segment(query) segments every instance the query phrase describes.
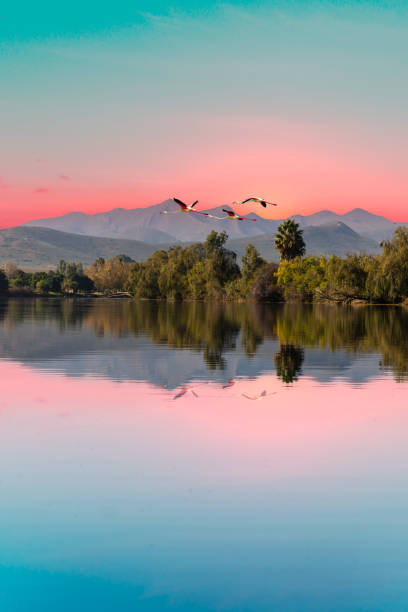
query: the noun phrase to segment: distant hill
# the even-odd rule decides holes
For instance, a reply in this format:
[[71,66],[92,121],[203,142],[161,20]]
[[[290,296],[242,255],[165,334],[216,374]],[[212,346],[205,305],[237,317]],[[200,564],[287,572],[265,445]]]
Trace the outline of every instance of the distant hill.
[[338,221],[327,225],[317,226],[308,226],[304,228],[303,234],[306,245],[306,254],[335,254],[340,256],[344,256],[350,253],[358,253],[375,254],[381,252],[381,248],[378,241],[366,237],[356,232],[343,222]]
[[[358,234],[342,222],[336,222],[320,226],[309,226],[304,228],[303,235],[306,245],[306,255],[319,254],[334,254],[340,256],[344,256],[350,253],[360,253],[375,254],[381,251],[379,243],[369,238],[366,238]],[[241,258],[248,243],[251,242],[258,250],[264,258],[270,261],[279,261],[279,253],[273,248],[274,240],[274,234],[270,235],[264,235],[247,239],[233,239],[228,241],[228,247],[237,253],[238,257]]]
[[[144,208],[128,210],[119,208],[108,212],[89,215],[84,213],[75,212],[55,218],[34,220],[26,223],[21,227],[47,227],[51,229],[84,235],[137,240],[154,244],[179,240],[184,242],[193,241],[202,241],[212,230],[221,231],[225,228],[232,238],[237,238],[274,232],[278,224],[276,221],[266,220],[255,215],[250,215],[257,218],[257,223],[249,222],[232,222],[228,220],[221,221],[192,213],[176,214],[160,214],[165,210],[172,212],[179,211],[179,207],[171,199],[159,204]],[[221,206],[210,211],[217,216],[225,216]]]
[[[86,266],[99,257],[111,258],[119,254],[127,254],[136,261],[146,260],[154,251],[161,248],[166,249],[177,241],[154,244],[133,240],[116,239],[87,236],[59,231],[47,228],[22,226],[0,231],[0,265],[9,260],[14,260],[20,267],[28,269],[55,267],[61,259],[68,261],[80,261]],[[322,226],[309,226],[304,229],[304,237],[307,247],[307,254],[331,254],[344,255],[357,252],[376,253],[380,251],[379,243],[361,236],[340,221]],[[249,241],[253,243],[265,259],[278,261],[278,253],[273,249],[274,234],[262,234],[262,235],[228,239],[228,247],[236,252],[240,259]],[[178,244],[186,244],[190,241]]]
[[80,261],[87,266],[100,256],[110,258],[120,254],[127,254],[135,260],[144,260],[159,248],[167,249],[170,243],[160,244],[150,244],[143,242],[131,240],[124,240],[86,236],[58,231],[47,228],[37,227],[22,227],[0,230],[0,266],[8,260],[13,260],[24,269],[37,268],[45,269],[55,267],[61,259],[68,261]]
[[309,215],[296,215],[292,217],[303,228],[310,226],[319,226],[339,222],[343,223],[362,236],[370,238],[378,242],[392,238],[394,232],[397,227],[404,224],[393,222],[382,216],[373,214],[360,208],[356,208],[342,215],[338,215],[330,211],[325,210]]
[[[34,220],[26,223],[21,227],[43,227],[75,234],[122,239],[137,240],[154,244],[178,241],[203,241],[211,230],[221,231],[225,229],[232,239],[274,234],[282,220],[271,220],[265,219],[255,213],[249,213],[251,217],[257,219],[257,223],[212,219],[201,215],[189,214],[160,214],[165,210],[175,212],[180,209],[171,199],[146,208],[127,209],[117,208],[104,213],[88,214],[80,212],[73,212],[59,217]],[[339,222],[343,223],[362,236],[378,242],[390,238],[398,225],[382,216],[372,214],[362,209],[357,208],[342,215],[338,215],[328,210],[323,210],[310,215],[296,215],[292,217],[304,228],[311,226],[323,226]],[[226,216],[222,209],[228,207],[224,205],[205,211],[219,217]],[[264,210],[259,208],[260,213]]]

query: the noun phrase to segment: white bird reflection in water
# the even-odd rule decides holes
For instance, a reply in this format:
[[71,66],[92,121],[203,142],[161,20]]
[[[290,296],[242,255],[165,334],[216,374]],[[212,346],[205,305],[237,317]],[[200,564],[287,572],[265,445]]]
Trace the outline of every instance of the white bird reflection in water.
[[250,400],[262,400],[266,398],[267,396],[276,395],[277,392],[273,392],[269,393],[265,390],[263,390],[260,394],[252,396],[242,393],[241,395],[247,399]]
[[188,393],[191,393],[193,396],[198,397],[197,393],[194,391],[194,387],[190,386],[184,386],[186,387],[182,387],[178,393],[171,399],[175,400],[178,399],[182,397]]

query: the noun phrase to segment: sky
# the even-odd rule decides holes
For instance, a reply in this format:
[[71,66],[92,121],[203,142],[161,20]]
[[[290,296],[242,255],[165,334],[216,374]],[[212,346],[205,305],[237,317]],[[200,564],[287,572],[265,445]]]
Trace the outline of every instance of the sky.
[[30,219],[56,216],[72,211],[99,212],[118,207],[131,208],[150,206],[173,196],[189,201],[198,199],[203,209],[258,194],[280,205],[266,214],[275,218],[327,209],[342,213],[358,206],[397,221],[408,221],[408,180],[406,166],[408,155],[408,4],[405,0],[340,2],[290,0],[231,2],[220,3],[209,0],[140,1],[73,0],[69,3],[23,0],[18,3],[4,3],[0,11],[0,227],[14,226]]

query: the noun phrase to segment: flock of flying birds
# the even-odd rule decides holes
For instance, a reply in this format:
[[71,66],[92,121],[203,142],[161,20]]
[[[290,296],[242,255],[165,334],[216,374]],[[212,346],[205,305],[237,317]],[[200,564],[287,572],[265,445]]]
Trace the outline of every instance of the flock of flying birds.
[[[194,213],[219,220],[228,219],[243,221],[245,220],[250,221],[256,221],[256,219],[244,217],[231,210],[225,209],[221,209],[227,214],[223,217],[218,217],[209,213],[202,212],[194,210],[194,208],[197,204],[198,200],[188,205],[177,198],[172,198],[174,202],[178,204],[181,210],[176,211],[161,211],[162,214]],[[277,206],[277,204],[266,200],[264,198],[256,197],[250,197],[241,201],[234,201],[233,204],[236,205],[251,203],[252,202],[260,204],[264,209],[268,205],[273,206]]]
[[[200,396],[193,390],[198,386],[189,385],[185,385],[179,390],[177,394],[173,396],[172,400],[176,400],[184,396],[188,393],[191,393],[194,397],[198,398]],[[256,401],[262,400],[269,396],[278,394],[276,392],[267,392],[267,390],[264,390],[258,394],[250,396],[241,392],[241,396],[249,400]],[[222,386],[222,389],[228,388],[233,385],[234,385],[235,381],[229,381],[227,384]]]

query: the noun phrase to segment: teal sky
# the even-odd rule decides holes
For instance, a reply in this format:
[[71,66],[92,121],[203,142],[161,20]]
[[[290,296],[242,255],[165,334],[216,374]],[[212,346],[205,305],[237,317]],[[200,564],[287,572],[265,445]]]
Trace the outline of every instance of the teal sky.
[[93,0],[74,0],[57,3],[53,0],[33,2],[29,0],[23,0],[19,2],[7,3],[1,8],[1,35],[3,40],[29,41],[60,37],[72,37],[100,33],[108,33],[115,29],[143,27],[150,18],[178,18],[182,20],[188,17],[216,19],[228,8],[236,8],[253,13],[260,12],[275,12],[296,17],[306,17],[311,15],[324,17],[330,15],[338,19],[351,17],[356,25],[362,27],[369,22],[380,23],[384,20],[398,20],[407,18],[408,7],[405,0],[381,1],[353,1],[345,2],[304,0],[270,1],[215,2],[211,0],[189,0],[173,2],[137,0],[137,2],[126,0]]
[[253,192],[280,202],[279,215],[329,208],[342,212],[358,205],[403,221],[408,197],[406,173],[408,108],[407,62],[408,44],[408,2],[245,2],[223,3],[193,2],[69,2],[9,3],[0,10],[0,58],[2,138],[0,153],[0,225],[9,225],[33,217],[53,215],[77,209],[91,212],[120,206],[129,207],[150,205],[175,194],[200,200],[204,206],[225,203]]

